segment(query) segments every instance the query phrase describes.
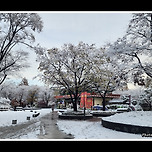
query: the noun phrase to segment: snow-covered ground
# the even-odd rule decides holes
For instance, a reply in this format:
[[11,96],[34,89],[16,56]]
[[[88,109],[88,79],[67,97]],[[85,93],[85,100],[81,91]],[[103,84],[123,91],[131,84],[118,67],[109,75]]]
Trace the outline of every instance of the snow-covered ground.
[[[47,109],[33,110],[33,112],[29,111],[31,110],[19,111],[0,111],[0,127],[7,127],[11,126],[16,128],[14,128],[16,134],[13,133],[8,131],[8,136],[7,133],[4,139],[37,139],[40,134],[45,134],[45,130],[40,125],[41,122],[39,120],[41,117],[51,112],[52,112],[50,108]],[[17,120],[17,124],[25,124],[29,122],[29,120],[27,120],[27,117],[30,117],[30,120],[34,120],[34,123],[29,123],[31,124],[24,126],[26,127],[18,130],[17,131],[16,124],[12,124],[12,120]],[[41,114],[37,117],[32,117],[33,114],[37,114],[35,113],[39,113]],[[1,130],[0,131],[0,135],[1,133],[3,129]]]
[[58,120],[58,122],[57,124],[60,130],[64,131],[65,133],[74,135],[75,139],[95,139],[99,140],[110,139],[146,139],[148,138],[143,138],[141,135],[126,133],[121,132],[112,130],[110,129],[104,128],[101,124],[101,122],[96,122],[84,121],[80,120],[82,121],[76,120],[78,121],[72,120]]
[[12,120],[17,120],[17,124],[19,124],[24,123],[28,121],[27,118],[28,117],[30,117],[30,120],[35,119],[37,119],[37,117],[36,118],[31,116],[34,114],[35,114],[35,112],[36,111],[36,113],[39,113],[41,114],[38,117],[39,118],[51,112],[51,109],[42,109],[40,110],[34,110],[32,111],[34,112],[30,112],[30,110],[20,111],[0,111],[0,127],[8,126],[12,125]]
[[[42,134],[41,133],[40,122],[36,122],[36,123],[30,125],[26,128],[25,129],[21,129],[18,133],[13,136],[12,135],[10,139],[34,139],[32,140],[37,139],[38,139],[38,135]],[[42,133],[45,134],[45,132]]]
[[[94,121],[84,120],[86,121],[80,120],[62,120],[58,119],[57,122],[58,129],[68,134],[72,134],[74,136],[74,140],[79,139],[90,139],[88,140],[95,139],[99,140],[110,139],[143,139],[152,139],[152,137],[143,137],[139,134],[137,134],[125,133],[105,128],[101,125],[101,121]],[[45,134],[45,130],[41,129],[40,129],[40,125],[39,118],[51,112],[51,109],[42,109],[40,110],[33,110],[33,112],[30,112],[30,110],[22,111],[4,111],[0,112],[0,127],[11,126],[12,124],[12,119],[17,120],[17,124],[25,123],[29,121],[25,118],[27,118],[27,116],[31,116],[31,120],[33,119],[38,120],[33,124],[29,125],[29,131],[24,132],[24,128],[17,134],[10,139],[38,139],[38,135],[40,134],[40,130],[41,130],[42,134]],[[116,114],[112,116],[103,118],[101,119],[107,119],[112,121],[127,122],[133,124],[138,124],[143,125],[152,126],[152,121],[151,123],[152,117],[152,112],[150,111],[145,112],[143,111],[135,111],[133,112],[127,112],[119,114]],[[32,116],[35,112],[36,111],[37,113],[40,112],[40,114],[37,118],[33,118]]]
[[[101,125],[101,121],[99,122],[81,121],[63,120],[58,120],[58,125],[60,130],[64,131],[65,133],[75,135],[73,136],[77,139],[146,139],[139,134],[124,133],[122,132],[116,131],[109,129],[105,128]],[[148,126],[152,127],[152,111],[131,111],[133,112],[128,112],[120,113],[113,115],[109,117],[104,117],[101,119],[108,120],[114,122],[116,122],[135,125],[144,126]],[[147,138],[150,139],[148,138],[152,139],[152,137]]]
[[120,123],[129,124],[143,126],[148,126],[152,127],[152,111],[130,111],[132,112],[118,113],[112,116],[108,117],[105,117],[102,119],[107,120],[112,122],[116,122]]

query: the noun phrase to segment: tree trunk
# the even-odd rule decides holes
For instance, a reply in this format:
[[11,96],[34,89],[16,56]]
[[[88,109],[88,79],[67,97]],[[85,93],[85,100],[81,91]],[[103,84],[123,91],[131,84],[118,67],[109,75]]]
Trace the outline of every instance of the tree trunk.
[[77,111],[77,103],[78,97],[74,97],[73,105],[74,111]]
[[[107,88],[106,90],[102,96],[103,101],[102,105],[103,103],[103,111],[105,111],[106,100]],[[108,88],[110,82],[109,80],[107,87]]]
[[74,95],[74,99],[73,96],[73,94],[69,91],[68,91],[70,95],[71,101],[73,105],[74,111],[77,111],[77,103],[78,97]]

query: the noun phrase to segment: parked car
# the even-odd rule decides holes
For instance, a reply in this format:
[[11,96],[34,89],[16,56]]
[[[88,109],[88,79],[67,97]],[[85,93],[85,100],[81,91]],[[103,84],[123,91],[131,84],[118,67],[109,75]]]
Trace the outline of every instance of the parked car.
[[[93,108],[93,110],[103,110],[103,106],[99,105],[94,105]],[[108,109],[105,105],[105,110],[109,110]]]

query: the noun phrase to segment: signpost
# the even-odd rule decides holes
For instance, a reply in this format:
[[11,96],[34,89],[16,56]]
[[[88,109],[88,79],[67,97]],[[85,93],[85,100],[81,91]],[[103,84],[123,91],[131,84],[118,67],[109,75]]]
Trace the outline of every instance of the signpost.
[[89,94],[91,93],[83,92],[82,91],[81,96],[80,108],[85,108],[83,107],[90,109],[91,109],[92,105],[92,101],[93,101],[92,97],[90,98],[86,98],[89,96],[87,95],[91,95]]
[[87,104],[87,92],[82,92],[81,94],[81,98],[80,107],[84,109],[84,121],[85,119],[85,111]]

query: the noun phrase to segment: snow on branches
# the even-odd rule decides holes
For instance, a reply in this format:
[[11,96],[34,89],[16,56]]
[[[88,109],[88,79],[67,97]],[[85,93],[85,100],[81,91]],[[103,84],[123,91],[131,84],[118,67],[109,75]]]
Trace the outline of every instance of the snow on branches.
[[24,45],[33,48],[31,45],[35,40],[35,38],[33,34],[33,32],[38,31],[36,32],[41,32],[43,25],[42,21],[39,15],[35,13],[0,13],[0,23],[1,21],[0,28],[0,85],[3,83],[7,76],[15,72],[20,70],[25,67],[29,67],[27,65],[27,58],[28,54],[26,51],[20,50],[15,47],[18,45]]
[[144,85],[143,79],[143,75],[147,74],[146,75],[152,78],[152,61],[151,63],[152,55],[152,14],[150,13],[134,13],[131,20],[130,21],[127,29],[125,35],[121,38],[120,38],[115,42],[113,44],[109,44],[108,46],[109,54],[111,54],[115,55],[121,64],[128,64],[128,68],[127,66],[126,69],[130,75],[135,81],[134,83],[138,83],[138,85]]

